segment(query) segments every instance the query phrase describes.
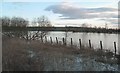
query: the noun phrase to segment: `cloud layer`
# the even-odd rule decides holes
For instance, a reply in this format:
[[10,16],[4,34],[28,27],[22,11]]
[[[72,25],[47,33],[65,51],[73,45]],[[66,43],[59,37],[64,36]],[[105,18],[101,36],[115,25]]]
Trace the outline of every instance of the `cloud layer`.
[[66,3],[60,3],[62,4],[54,5],[50,6],[45,9],[47,11],[51,11],[56,14],[61,14],[60,18],[63,19],[85,19],[100,18],[117,18],[118,16],[117,11],[119,11],[115,8],[109,8],[105,7],[97,8],[81,8],[80,6],[76,6],[72,4]]

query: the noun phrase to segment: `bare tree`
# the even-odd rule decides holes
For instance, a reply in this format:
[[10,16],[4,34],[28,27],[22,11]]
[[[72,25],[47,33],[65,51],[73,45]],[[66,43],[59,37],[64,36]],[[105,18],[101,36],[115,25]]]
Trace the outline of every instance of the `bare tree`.
[[11,22],[10,18],[8,17],[4,17],[0,18],[2,25],[3,26],[10,26]]
[[80,26],[82,27],[86,27],[89,26],[85,23],[84,23]]
[[108,29],[108,25],[109,24],[105,23],[105,29]]
[[37,18],[37,22],[39,27],[50,27],[51,25],[51,24],[47,17],[43,16],[39,17],[41,18]]
[[11,20],[11,25],[9,26],[21,27],[26,27],[28,25],[28,21],[20,17],[13,17]]
[[[34,26],[35,25],[38,27],[52,27],[52,26],[49,19],[47,17],[43,16],[39,17],[33,20],[35,21],[32,22]],[[39,38],[43,39],[43,37],[49,32],[47,31],[37,31],[31,34],[32,36],[32,38],[30,35],[31,39],[35,40],[33,39],[39,39]],[[32,34],[33,34],[34,35],[32,35]]]
[[[10,19],[9,17],[4,17],[0,18],[0,19],[2,22],[2,26],[5,27],[26,27],[28,25],[28,21],[20,17],[14,17]],[[23,36],[27,35],[27,31],[10,31],[8,32],[3,32],[3,34],[8,36],[11,37],[25,37]]]

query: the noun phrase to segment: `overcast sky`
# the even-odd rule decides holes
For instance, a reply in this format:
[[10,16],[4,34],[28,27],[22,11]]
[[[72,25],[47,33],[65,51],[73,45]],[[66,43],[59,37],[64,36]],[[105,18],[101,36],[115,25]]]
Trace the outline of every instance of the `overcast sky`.
[[118,2],[119,0],[86,0],[58,0],[60,1],[52,0],[48,0],[50,1],[44,0],[23,0],[25,1],[19,0],[2,0],[0,3],[0,8],[1,8],[0,12],[2,16],[10,16],[8,17],[19,16],[28,19],[31,21],[36,17],[38,17],[44,15],[48,17],[51,21],[51,23],[55,26],[66,26],[64,25],[71,26],[81,26],[82,23],[85,23],[89,25],[87,26],[91,26],[104,27],[106,22],[108,25],[108,27],[113,28],[118,26]]

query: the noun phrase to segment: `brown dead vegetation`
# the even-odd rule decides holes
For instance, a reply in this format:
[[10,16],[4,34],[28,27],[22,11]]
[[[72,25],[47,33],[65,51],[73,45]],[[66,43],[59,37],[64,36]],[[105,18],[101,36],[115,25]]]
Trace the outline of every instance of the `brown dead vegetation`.
[[[63,57],[67,55],[71,55],[70,56],[74,55],[78,55],[78,54],[82,56],[80,57],[84,57],[95,58],[97,62],[110,63],[112,64],[117,63],[117,60],[111,60],[112,56],[113,58],[113,53],[109,52],[107,52],[100,50],[95,50],[91,48],[91,49],[86,47],[85,49],[85,47],[80,49],[71,47],[72,46],[68,46],[56,44],[52,44],[52,45],[49,43],[42,43],[38,40],[29,41],[29,42],[23,39],[15,38],[7,38],[7,39],[3,37],[3,45],[2,43],[3,49],[2,47],[3,58],[2,62],[3,66],[3,71],[39,71],[44,70],[44,60],[48,60],[52,59],[53,57],[56,58]],[[34,58],[28,56],[31,54],[27,51],[34,51],[36,55]],[[45,59],[45,57],[49,57],[47,58]]]

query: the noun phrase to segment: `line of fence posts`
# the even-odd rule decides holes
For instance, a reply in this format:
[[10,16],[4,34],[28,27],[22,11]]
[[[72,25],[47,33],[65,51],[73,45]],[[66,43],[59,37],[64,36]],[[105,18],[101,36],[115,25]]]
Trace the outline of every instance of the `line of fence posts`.
[[[114,44],[114,48],[115,56],[117,51],[116,46],[116,42],[112,43]],[[64,36],[62,39],[63,45],[66,45],[66,42]],[[80,50],[82,47],[81,38],[80,40],[79,38],[79,42]],[[101,40],[100,43],[100,49],[103,50],[103,45]],[[70,41],[71,43],[71,48],[73,45],[73,41],[72,37]],[[50,42],[52,45],[53,42],[52,37],[50,37]],[[89,40],[89,47],[92,48],[91,44],[91,40]],[[58,39],[58,37],[56,37],[56,43],[59,44]],[[45,42],[47,42],[47,37],[45,35]],[[43,42],[43,38],[41,38],[42,43]]]

